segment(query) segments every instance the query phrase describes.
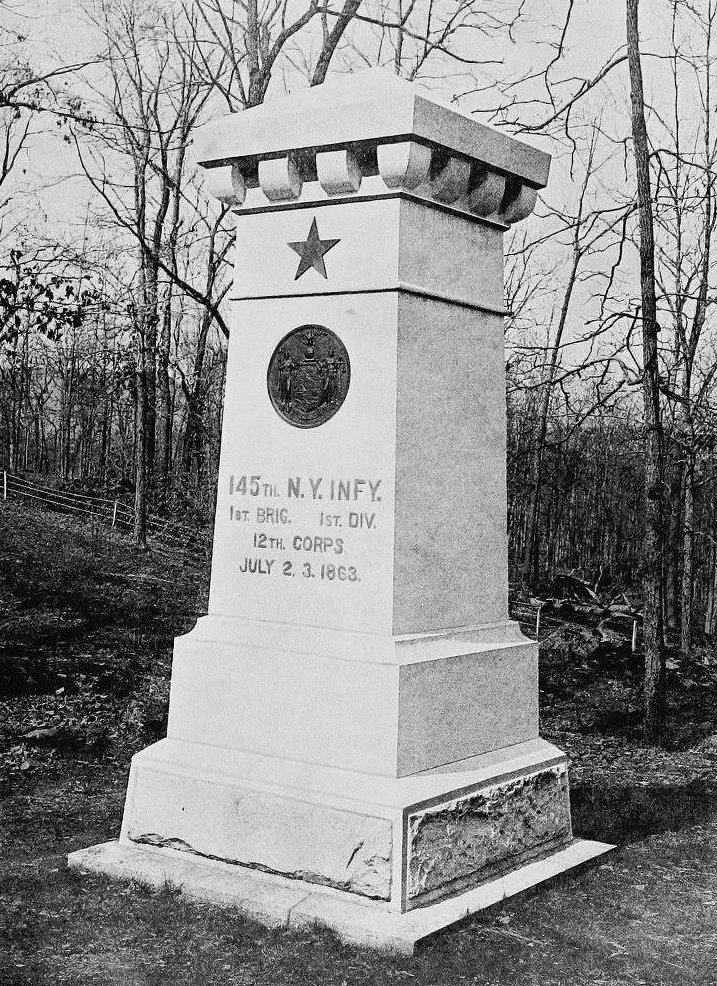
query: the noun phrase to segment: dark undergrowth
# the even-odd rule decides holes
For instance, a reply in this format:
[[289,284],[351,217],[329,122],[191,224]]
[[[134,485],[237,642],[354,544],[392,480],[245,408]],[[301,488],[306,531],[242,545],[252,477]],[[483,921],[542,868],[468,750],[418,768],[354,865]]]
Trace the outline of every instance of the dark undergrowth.
[[597,783],[581,785],[573,788],[571,796],[574,829],[583,837],[620,845],[644,839],[648,836],[668,831],[679,831],[717,818],[717,786],[699,777],[684,784],[655,784],[636,786],[629,784],[601,785]]
[[134,550],[125,538],[110,529],[55,513],[5,503],[0,518],[0,599],[4,632],[0,641],[0,695],[40,693],[68,685],[68,679],[99,670],[99,678],[115,675],[118,688],[126,676],[126,661],[139,657],[146,661],[171,650],[172,637],[189,629],[201,610],[201,576],[180,566]]

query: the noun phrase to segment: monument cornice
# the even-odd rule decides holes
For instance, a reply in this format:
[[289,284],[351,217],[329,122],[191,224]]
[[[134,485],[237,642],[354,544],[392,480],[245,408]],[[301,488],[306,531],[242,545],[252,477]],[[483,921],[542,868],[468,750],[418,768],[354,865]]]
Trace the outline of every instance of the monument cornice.
[[203,128],[196,141],[196,159],[204,169],[208,191],[237,210],[245,204],[248,189],[260,188],[266,203],[288,207],[301,198],[305,185],[313,188],[308,197],[358,195],[363,181],[379,176],[388,190],[417,191],[421,198],[442,205],[456,205],[461,212],[509,226],[527,217],[535,207],[539,190],[547,184],[551,157],[542,151],[429,98],[416,86],[379,69],[344,78],[234,114]]
[[328,83],[270,101],[239,113],[232,113],[202,130],[197,158],[206,168],[230,159],[277,156],[289,151],[308,148],[333,149],[361,143],[385,144],[411,139],[431,147],[440,147],[518,177],[540,189],[547,184],[551,157],[544,152],[446,105],[435,96],[385,70],[376,69],[350,75],[333,77]]

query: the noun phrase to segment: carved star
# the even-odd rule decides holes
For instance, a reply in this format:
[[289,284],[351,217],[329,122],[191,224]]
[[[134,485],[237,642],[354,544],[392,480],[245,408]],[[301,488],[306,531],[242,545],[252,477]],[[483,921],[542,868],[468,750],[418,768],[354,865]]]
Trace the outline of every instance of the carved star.
[[327,275],[324,260],[324,255],[341,241],[337,239],[322,240],[319,235],[316,218],[314,216],[306,241],[289,242],[287,245],[299,255],[301,259],[295,277],[296,281],[311,268],[316,270],[326,279]]

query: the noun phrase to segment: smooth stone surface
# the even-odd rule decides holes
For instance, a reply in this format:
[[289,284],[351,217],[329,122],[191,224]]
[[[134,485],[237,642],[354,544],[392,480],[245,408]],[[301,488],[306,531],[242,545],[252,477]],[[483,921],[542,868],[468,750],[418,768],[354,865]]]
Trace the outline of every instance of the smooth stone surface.
[[69,868],[105,874],[115,878],[138,880],[160,890],[168,882],[191,898],[224,906],[239,906],[243,911],[269,927],[286,926],[292,909],[308,897],[311,890],[304,885],[287,879],[278,878],[223,862],[195,856],[164,848],[122,843],[116,839],[68,854]]
[[533,212],[537,201],[537,189],[527,185],[523,185],[517,195],[513,198],[501,209],[500,216],[501,220],[510,224],[521,221]]
[[[244,217],[237,242],[255,244],[253,262],[239,246],[237,290],[248,299],[237,305],[237,325],[229,354],[209,612],[221,615],[382,634],[412,634],[507,620],[507,583],[504,444],[505,426],[503,331],[501,315],[469,309],[465,304],[502,305],[501,238],[496,229],[413,202],[396,200],[389,203],[348,204],[316,210],[320,237],[341,240],[326,257],[331,293],[324,294],[325,280],[313,269],[297,282],[299,291],[321,290],[322,294],[268,299],[270,292],[291,292],[297,259],[286,244],[306,235],[313,217],[312,209]],[[266,390],[266,368],[277,344],[291,329],[310,322],[335,328],[351,359],[351,382],[342,408],[321,429],[292,429],[274,410]],[[354,581],[321,578],[325,564],[342,565]],[[271,488],[271,496],[251,495],[251,477]],[[281,523],[266,522],[261,508],[283,511]],[[325,515],[338,516],[341,527],[321,528]],[[266,536],[268,549],[256,550],[256,534]],[[455,299],[454,303],[414,293],[423,291]],[[320,554],[313,548],[316,535],[327,539]]]
[[411,141],[401,143],[383,144],[378,146],[377,151],[378,168],[382,178],[388,188],[397,188],[414,189],[427,179],[429,172],[431,160],[431,152],[430,147]]
[[267,651],[282,651],[341,660],[366,662],[369,653],[371,663],[401,666],[474,653],[480,650],[533,645],[522,633],[519,624],[511,620],[415,634],[389,635],[269,621],[252,620],[209,614],[199,618],[191,631],[175,639],[175,647],[190,656],[194,642],[225,644]]
[[474,913],[601,856],[614,847],[585,840],[575,840],[567,847],[453,898],[404,913],[392,911],[389,907],[326,888],[316,888],[277,876],[265,874],[224,863],[191,857],[169,850],[127,845],[112,841],[69,854],[68,865],[72,868],[101,873],[124,879],[139,879],[159,889],[170,881],[188,896],[200,900],[235,907],[264,924],[298,929],[318,925],[331,927],[343,940],[382,949],[412,954],[416,945],[424,939]]
[[430,181],[430,193],[438,202],[453,203],[467,193],[471,169],[471,162],[463,158],[450,157],[441,169]]
[[[413,286],[463,304],[492,311],[500,314],[504,313],[502,232],[489,224],[433,207],[430,202],[407,199],[402,201],[399,210],[400,237],[399,242],[399,287]],[[450,336],[442,340],[454,347],[454,341]],[[434,335],[424,327],[425,336]]]
[[[223,616],[390,635],[393,623],[393,509],[395,462],[396,327],[398,298],[394,292],[360,296],[301,297],[238,303],[236,327],[228,357],[209,607],[209,612]],[[279,341],[297,326],[317,323],[335,328],[349,352],[352,370],[349,390],[339,412],[319,428],[295,429],[279,416],[271,405],[266,384],[267,366]],[[269,486],[272,495],[252,495],[252,476]],[[341,527],[321,525],[323,515],[340,517]],[[352,580],[335,578],[339,564]],[[304,214],[303,224],[308,228],[310,219]],[[330,235],[320,224],[321,236]]]
[[208,171],[205,178],[206,188],[209,194],[215,196],[223,203],[232,207],[239,207],[244,203],[247,191],[244,179],[239,170],[238,165],[236,163]]
[[537,690],[537,651],[530,641],[517,647],[482,652],[404,666],[400,671],[398,695],[397,762],[399,776],[438,767],[470,757],[537,738],[539,725]]
[[389,818],[406,808],[414,808],[426,802],[447,802],[471,790],[565,762],[565,754],[551,744],[539,738],[419,773],[396,778],[296,760],[278,759],[265,755],[166,738],[141,751],[132,758],[132,766],[165,772],[173,776],[194,777],[220,785],[238,783],[253,790],[273,792],[291,789],[293,798],[301,790],[303,800],[313,800],[354,811],[358,802],[365,813]]
[[398,312],[396,444],[396,468],[393,631],[403,633],[508,619],[505,433],[505,374],[503,350],[503,322],[501,317],[405,296]]
[[352,194],[358,191],[361,185],[362,173],[354,153],[349,149],[334,151],[329,151],[317,154],[316,161],[319,183],[327,194],[331,195]]
[[506,179],[505,175],[482,169],[476,177],[477,183],[468,196],[468,207],[471,211],[484,216],[493,216],[499,213],[505,192],[506,184]]
[[325,148],[362,141],[383,141],[400,137],[428,142],[516,175],[538,187],[544,187],[548,179],[550,156],[544,152],[448,107],[419,85],[405,81],[382,69],[373,69],[343,77],[332,77],[327,83],[272,100],[260,106],[220,119],[202,127],[197,138],[196,159],[205,166],[217,165],[231,159],[265,155],[305,148]]
[[320,654],[302,653],[297,647],[295,634],[273,634],[274,646],[256,646],[248,640],[232,640],[230,624],[223,639],[214,634],[206,641],[198,631],[178,639],[174,655],[168,734],[169,738],[391,776],[407,775],[533,739],[538,735],[537,682],[537,647],[532,641],[502,641],[499,629],[493,636],[497,643],[459,638],[454,643],[456,656],[450,656],[450,641],[434,660],[416,660],[398,665],[374,661],[371,638],[363,640],[363,650]]
[[[232,297],[238,300],[313,295],[317,292],[354,293],[366,291],[411,289],[439,295],[454,302],[504,313],[502,242],[501,229],[469,216],[442,210],[426,200],[394,197],[385,200],[311,203],[300,209],[237,214],[236,269]],[[339,238],[339,242],[326,257],[327,280],[313,268],[296,280],[297,259],[287,243],[304,240],[314,217],[322,239]]]
[[259,161],[258,173],[259,181],[262,190],[267,199],[273,202],[295,200],[300,196],[303,184],[294,160],[291,156],[280,158]]
[[171,793],[167,788],[167,774],[159,770],[143,769],[135,772],[135,784],[123,824],[122,840],[163,847],[277,873],[309,883],[325,884],[368,897],[388,900],[391,895],[392,830],[390,820],[309,803],[292,797],[289,791],[279,795],[177,775],[171,778]]
[[[482,210],[471,209],[470,194],[473,187],[470,179],[467,185],[467,193],[451,203],[442,202],[432,198],[431,185],[427,175],[419,172],[418,168],[412,169],[409,162],[409,179],[411,186],[399,184],[389,187],[380,175],[366,174],[362,172],[360,189],[354,192],[346,191],[333,194],[326,191],[312,173],[304,180],[299,194],[291,203],[272,201],[265,195],[260,187],[246,186],[246,195],[242,203],[238,203],[234,211],[235,217],[249,218],[254,215],[278,213],[284,214],[288,211],[298,211],[340,205],[360,203],[364,205],[379,202],[386,204],[396,200],[415,202],[447,215],[472,222],[503,233],[510,227],[499,212],[488,213]],[[222,188],[221,171],[229,166],[211,169],[213,187]],[[428,147],[411,143],[412,147],[419,147],[430,154]],[[385,149],[407,145],[383,145]],[[218,171],[220,176],[215,182],[214,175]]]

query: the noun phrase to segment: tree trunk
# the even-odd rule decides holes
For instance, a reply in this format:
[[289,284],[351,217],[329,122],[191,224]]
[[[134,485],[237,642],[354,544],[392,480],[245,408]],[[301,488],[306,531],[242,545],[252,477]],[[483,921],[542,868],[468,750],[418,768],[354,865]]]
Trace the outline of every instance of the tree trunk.
[[[717,547],[715,540],[717,513],[715,509],[714,494],[708,498],[708,528],[709,538],[708,542],[706,582],[706,601],[704,623],[704,632],[705,636],[711,636],[714,628],[716,595],[715,590],[715,580],[717,573]],[[714,462],[710,462],[712,469],[714,469]]]
[[146,404],[145,423],[146,427],[145,444],[146,472],[150,478],[154,476],[155,458],[156,381],[157,353],[158,297],[158,269],[150,263],[147,277],[146,306],[144,317],[144,338],[143,347],[144,353]]
[[642,315],[644,438],[643,450],[645,474],[644,501],[644,535],[642,549],[643,575],[643,631],[645,668],[644,685],[644,733],[648,742],[657,743],[664,741],[666,721],[666,679],[662,636],[661,591],[663,534],[662,527],[662,444],[659,393],[659,368],[658,364],[654,240],[648,141],[644,105],[644,95],[639,42],[638,14],[639,0],[626,0],[626,28],[631,97],[631,110],[633,149],[635,159],[640,233],[640,260]]
[[[544,386],[541,402],[537,441],[533,462],[531,482],[532,498],[529,510],[523,571],[524,578],[527,582],[532,576],[537,579],[539,567],[540,549],[538,534],[538,526],[543,475],[543,469],[550,405],[562,340],[581,257],[579,246],[579,237],[581,214],[576,221],[576,226],[573,261],[565,291],[555,338],[551,351],[548,373]],[[586,174],[586,185],[589,178],[590,168]]]
[[201,316],[194,358],[191,388],[186,390],[187,414],[183,453],[183,469],[188,476],[191,472],[192,464],[196,464],[197,480],[197,489],[201,487],[202,473],[203,404],[204,386],[203,372],[208,334],[213,320],[208,311]]
[[[683,469],[679,460],[671,469],[672,475],[669,486],[669,514],[666,510],[665,518],[667,542],[665,546],[666,557],[665,574],[666,582],[665,589],[667,624],[672,629],[679,628],[681,616],[680,601],[681,583],[682,537],[682,520],[683,498],[682,493]],[[673,457],[679,459],[679,453],[673,453]]]
[[75,339],[73,334],[72,347],[66,365],[62,398],[63,402],[63,416],[61,425],[62,449],[61,475],[63,480],[67,480],[70,475],[72,463],[71,452],[71,442],[73,407],[75,400],[75,380],[76,366]]
[[171,333],[171,284],[167,292],[157,350],[156,428],[155,449],[155,465],[158,493],[163,500],[166,495],[168,486],[171,457],[171,446],[172,424],[169,376],[169,364]]
[[146,550],[147,465],[148,409],[147,366],[145,347],[144,325],[138,331],[138,349],[135,404],[135,469],[134,536],[137,546]]
[[686,466],[684,477],[683,504],[682,573],[680,597],[681,617],[681,653],[685,656],[689,655],[692,639],[692,619],[694,547],[694,479],[695,467],[694,456],[691,449],[687,453],[688,460]]
[[711,554],[711,563],[709,593],[709,601],[707,613],[705,621],[705,633],[713,639],[717,630],[717,547],[713,546]]

